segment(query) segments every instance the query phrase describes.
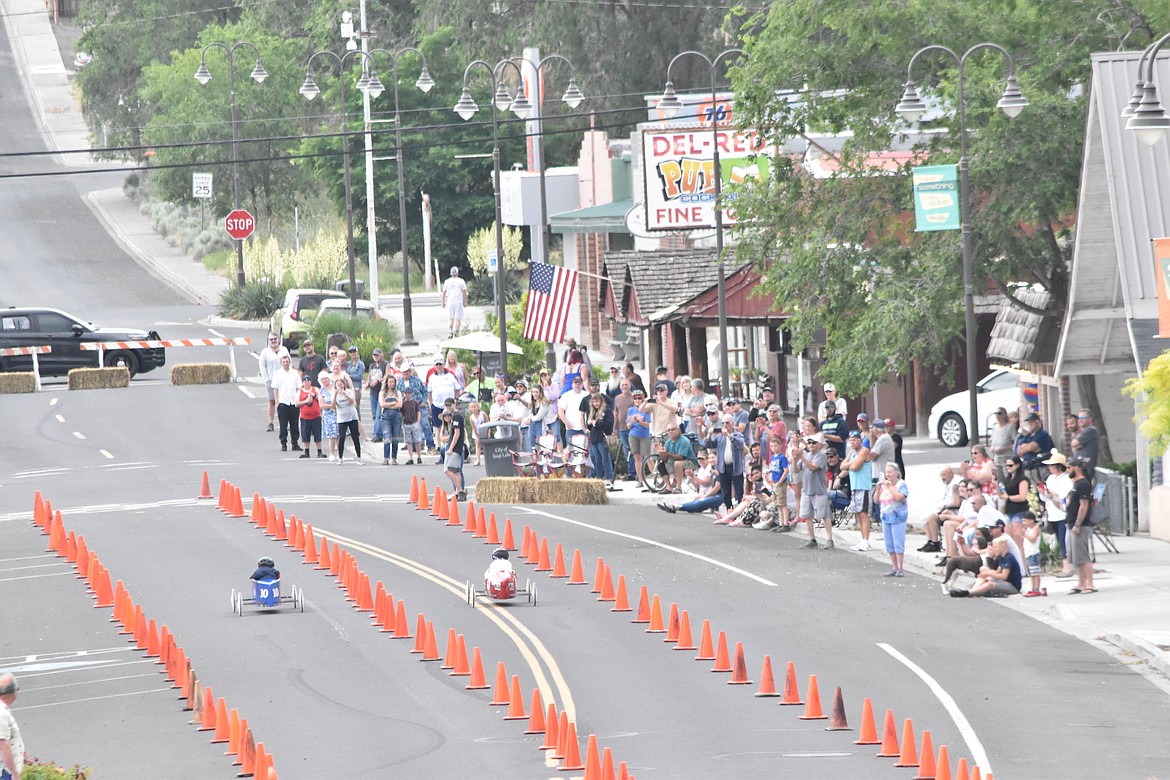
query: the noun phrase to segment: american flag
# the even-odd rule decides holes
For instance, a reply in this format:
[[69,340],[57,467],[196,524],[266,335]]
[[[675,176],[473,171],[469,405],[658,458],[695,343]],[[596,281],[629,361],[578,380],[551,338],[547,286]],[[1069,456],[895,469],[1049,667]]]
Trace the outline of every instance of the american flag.
[[551,342],[561,342],[565,333],[569,310],[573,297],[578,275],[577,271],[533,261],[530,265],[530,283],[523,335],[528,338]]

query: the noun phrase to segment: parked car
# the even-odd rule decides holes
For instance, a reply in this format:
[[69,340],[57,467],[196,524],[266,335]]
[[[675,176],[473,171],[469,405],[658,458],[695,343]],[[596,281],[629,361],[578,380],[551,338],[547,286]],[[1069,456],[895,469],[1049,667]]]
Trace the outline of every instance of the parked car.
[[[1005,369],[999,369],[990,373],[977,383],[977,409],[981,424],[980,432],[987,434],[995,424],[994,411],[1000,407],[1010,410],[1020,408],[1020,393],[1018,377],[1015,372]],[[936,434],[940,442],[949,447],[967,446],[970,428],[969,417],[969,398],[967,389],[944,397],[932,407],[928,422],[928,430]]]
[[[346,298],[328,298],[322,301],[318,309],[317,316],[327,313],[337,313],[349,316],[351,308],[350,301],[347,296]],[[358,318],[365,317],[372,319],[382,319],[376,306],[370,301],[366,299],[357,299],[356,304],[356,310]]]
[[341,299],[348,300],[345,294],[337,291],[320,289],[293,288],[287,291],[283,304],[272,316],[271,332],[280,336],[283,344],[291,350],[295,349],[309,329],[309,324],[306,320],[306,314],[312,317],[318,310],[322,302],[327,299]]
[[[53,308],[12,307],[0,310],[0,348],[39,346],[51,346],[51,352],[37,356],[41,376],[63,376],[74,368],[99,366],[99,351],[82,351],[80,345],[85,342],[108,342],[160,340],[158,332],[127,328],[97,327],[74,316]],[[165,366],[165,348],[111,349],[103,353],[104,366],[125,366],[132,376]],[[32,356],[0,356],[0,371],[31,371]]]

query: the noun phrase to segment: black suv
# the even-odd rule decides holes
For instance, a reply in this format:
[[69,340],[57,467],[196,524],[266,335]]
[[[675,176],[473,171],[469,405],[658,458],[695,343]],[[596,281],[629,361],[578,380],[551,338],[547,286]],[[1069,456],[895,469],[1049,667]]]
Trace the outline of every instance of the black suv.
[[[98,328],[62,311],[49,308],[11,308],[0,310],[0,348],[50,346],[52,351],[38,356],[40,373],[44,376],[63,376],[74,368],[99,366],[99,351],[81,351],[80,344],[84,342],[106,342],[156,340],[160,338],[157,332],[122,328]],[[165,350],[161,348],[135,349],[104,350],[104,366],[124,365],[132,375],[165,366]],[[32,356],[0,356],[0,371],[31,371]]]

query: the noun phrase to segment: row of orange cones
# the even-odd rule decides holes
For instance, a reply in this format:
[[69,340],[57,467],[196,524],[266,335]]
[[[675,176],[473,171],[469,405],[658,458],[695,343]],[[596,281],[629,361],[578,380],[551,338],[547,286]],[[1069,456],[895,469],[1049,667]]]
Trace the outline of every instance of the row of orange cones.
[[[448,629],[445,655],[439,656],[434,626],[421,612],[417,613],[415,632],[411,633],[404,600],[396,600],[379,580],[372,587],[368,575],[360,569],[354,556],[334,542],[331,550],[326,538],[321,537],[319,552],[312,526],[292,515],[286,520],[283,512],[254,492],[249,520],[274,540],[285,540],[287,546],[304,553],[304,562],[333,576],[355,610],[370,613],[374,625],[393,638],[416,640],[410,653],[419,654],[422,662],[442,660],[441,668],[449,671],[450,676],[469,676],[468,690],[488,689],[480,648],[473,647],[469,662],[464,635]],[[510,681],[504,662],[498,662],[491,706],[507,706],[504,720],[526,720],[526,734],[545,734],[540,750],[550,750],[552,758],[560,761],[560,771],[584,771],[584,780],[633,780],[624,761],[615,766],[611,748],[599,749],[595,734],[588,735],[584,759],[581,754],[575,723],[551,701],[545,707],[539,688],[533,688],[530,709],[526,711],[519,675],[512,675]],[[511,521],[506,522],[503,539],[498,536],[495,515],[485,518],[482,508],[477,514],[473,504],[469,504],[467,530],[493,544],[513,549]],[[249,516],[238,503],[239,488],[224,480],[220,492],[226,499],[218,503],[219,510],[233,517]],[[458,504],[437,489],[435,504],[446,508],[442,518],[450,524],[449,517],[459,518]],[[417,495],[418,478],[412,482],[412,495]]]
[[[656,594],[650,599],[647,587],[642,585],[635,624],[647,624],[646,633],[666,633],[665,642],[675,644],[674,650],[699,650],[695,660],[712,660],[714,664],[710,671],[733,674],[728,684],[749,685],[742,642],[736,642],[734,662],[729,657],[725,632],[719,631],[717,642],[713,642],[710,621],[703,620],[700,644],[697,649],[693,642],[689,614],[672,602],[668,622],[663,621],[660,597]],[[871,699],[863,700],[860,745],[881,744],[878,757],[897,757],[899,766],[920,768],[915,780],[952,780],[947,745],[940,746],[936,759],[929,730],[923,731],[921,751],[916,749],[912,720],[906,718],[900,747],[892,709],[886,711],[882,740],[877,738]],[[571,573],[566,570],[563,546],[558,542],[550,559],[548,538],[540,537],[525,524],[519,559],[528,564],[536,564],[536,572],[550,572],[550,578],[567,578],[569,584],[588,584],[583,577],[580,549],[574,549]],[[803,720],[831,720],[826,730],[849,730],[841,687],[836,688],[831,716],[826,716],[822,711],[816,675],[810,674]],[[598,558],[592,591],[598,594],[598,602],[613,602],[612,612],[631,612],[624,575],[619,575],[615,588],[610,567]],[[409,499],[421,510],[429,509],[437,519],[446,519],[448,525],[459,525],[458,505],[454,498],[448,500],[441,488],[437,487],[433,501],[428,502],[425,480],[413,477]],[[793,662],[788,662],[781,705],[805,705],[801,700]],[[765,654],[757,697],[778,697],[770,657]],[[483,507],[476,516],[473,505],[469,503],[464,530],[483,537]],[[969,773],[967,759],[959,758],[953,780],[983,780],[978,765]],[[505,526],[510,535],[512,521],[508,519]]]
[[224,755],[233,757],[233,765],[241,768],[238,776],[277,780],[273,757],[265,751],[263,743],[256,743],[246,720],[240,718],[237,709],[228,712],[224,698],[216,700],[210,687],[204,687],[196,677],[189,660],[165,624],[160,629],[154,619],[146,620],[140,605],[136,605],[120,579],[111,589],[109,572],[99,562],[96,553],[88,549],[84,537],[65,531],[61,515],[37,490],[34,501],[33,523],[49,536],[48,550],[74,564],[80,577],[86,579],[88,592],[95,598],[95,608],[114,608],[110,621],[121,625],[120,635],[129,636],[129,641],[164,668],[166,678],[174,688],[181,689],[180,699],[185,701],[184,710],[193,712],[192,724],[200,731],[214,731],[211,743],[226,743],[228,747]]

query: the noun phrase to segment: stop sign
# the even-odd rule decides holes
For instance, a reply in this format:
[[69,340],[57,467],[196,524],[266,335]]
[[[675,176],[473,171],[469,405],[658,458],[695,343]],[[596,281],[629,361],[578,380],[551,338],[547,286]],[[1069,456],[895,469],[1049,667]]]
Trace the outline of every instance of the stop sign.
[[247,238],[254,232],[255,224],[253,216],[246,209],[237,209],[229,213],[225,219],[225,224],[226,230],[230,237],[237,240],[242,240]]

